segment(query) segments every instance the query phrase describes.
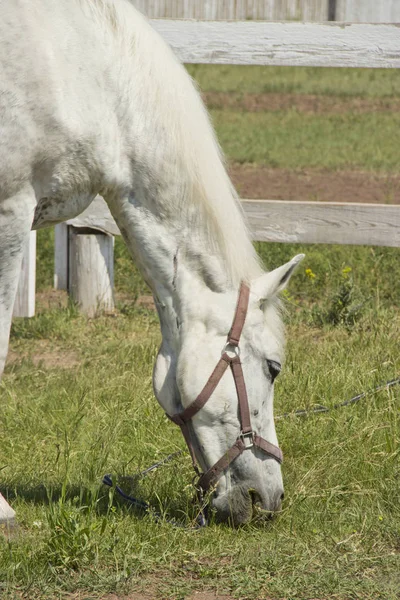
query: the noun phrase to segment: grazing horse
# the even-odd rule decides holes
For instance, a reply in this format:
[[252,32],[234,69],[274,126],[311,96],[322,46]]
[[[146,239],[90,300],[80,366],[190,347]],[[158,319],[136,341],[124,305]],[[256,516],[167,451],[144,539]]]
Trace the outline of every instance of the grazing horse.
[[[163,340],[154,366],[154,392],[164,411],[180,424],[193,454],[204,471],[214,470],[212,502],[218,518],[242,524],[251,518],[254,504],[268,511],[278,511],[283,494],[280,457],[273,416],[273,382],[282,361],[283,332],[277,304],[277,293],[284,287],[302,254],[268,274],[263,271],[245,227],[240,206],[230,181],[206,111],[190,77],[161,38],[127,0],[0,0],[0,375],[6,359],[10,326],[24,246],[30,231],[73,218],[87,208],[98,193],[104,197],[131,252],[154,294]],[[223,368],[216,383],[215,372],[223,359],[231,368],[233,377]],[[202,406],[192,411],[194,401]],[[204,389],[210,391],[205,404]]]

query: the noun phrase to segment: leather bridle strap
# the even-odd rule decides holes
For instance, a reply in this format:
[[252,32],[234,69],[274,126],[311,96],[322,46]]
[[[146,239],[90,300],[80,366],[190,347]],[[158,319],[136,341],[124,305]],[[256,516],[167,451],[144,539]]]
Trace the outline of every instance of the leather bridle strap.
[[[206,491],[215,484],[221,475],[235,459],[246,450],[255,446],[261,449],[267,455],[281,464],[283,460],[282,452],[278,447],[260,437],[252,430],[249,406],[247,394],[242,367],[239,355],[239,342],[247,314],[250,290],[246,283],[241,283],[238,301],[231,329],[228,335],[224,351],[213,372],[202,390],[193,403],[180,413],[169,416],[170,420],[180,426],[191,456],[194,469],[200,476],[198,484],[201,490]],[[188,423],[204,406],[210,398],[228,367],[229,365],[234,379],[238,398],[239,416],[241,430],[238,438],[231,448],[207,471],[200,475],[190,434]],[[234,356],[228,355],[229,348],[235,352]]]
[[221,358],[218,363],[203,389],[197,397],[195,401],[181,413],[177,413],[171,416],[167,414],[168,417],[171,421],[180,426],[191,456],[193,467],[198,475],[200,475],[199,469],[198,469],[193,446],[191,441],[188,423],[196,413],[201,410],[211,396],[229,365],[229,357],[224,354]]

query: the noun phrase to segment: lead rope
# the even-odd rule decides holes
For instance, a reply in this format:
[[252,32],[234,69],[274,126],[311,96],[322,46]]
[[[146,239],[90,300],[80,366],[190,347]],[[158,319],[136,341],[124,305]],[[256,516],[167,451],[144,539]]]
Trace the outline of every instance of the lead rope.
[[[296,416],[300,417],[318,413],[325,413],[354,404],[363,399],[373,394],[400,384],[400,377],[389,381],[376,387],[361,393],[348,400],[334,405],[330,408],[322,406],[317,406],[309,410],[300,409],[292,413],[285,413],[275,418],[282,419],[291,416]],[[114,488],[116,492],[133,506],[142,510],[147,514],[150,514],[159,522],[166,520],[147,503],[141,500],[127,494],[117,485],[114,486],[111,475],[105,475],[102,480],[103,484]],[[152,465],[135,476],[130,478],[134,480],[144,476],[178,457],[182,455],[184,451],[180,450],[169,455],[165,458]],[[198,500],[200,503],[200,509],[195,521],[195,525],[189,528],[196,530],[198,530],[208,525],[204,512],[202,490],[196,489]],[[188,528],[185,524],[179,523],[173,519],[167,519],[167,523],[180,528]]]

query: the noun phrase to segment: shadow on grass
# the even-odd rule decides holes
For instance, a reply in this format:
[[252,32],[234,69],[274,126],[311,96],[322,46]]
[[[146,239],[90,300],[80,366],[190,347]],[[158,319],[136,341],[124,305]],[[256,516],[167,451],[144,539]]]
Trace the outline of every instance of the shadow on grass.
[[[70,503],[80,508],[95,512],[99,517],[109,514],[110,510],[128,513],[137,518],[142,518],[150,514],[158,520],[169,522],[182,525],[187,522],[195,519],[198,511],[194,503],[188,503],[183,507],[182,499],[169,499],[165,502],[153,491],[148,499],[144,500],[145,492],[140,487],[140,479],[136,477],[113,477],[113,486],[109,487],[103,483],[90,487],[76,484],[47,486],[43,484],[33,485],[0,485],[0,492],[11,505],[17,500],[21,500],[28,504],[50,506],[59,503]],[[137,502],[133,502],[117,493],[115,483],[122,488],[125,494],[133,497]]]
[[11,503],[16,500],[22,500],[28,504],[48,506],[61,501],[72,502],[81,506],[90,508],[95,507],[96,512],[100,515],[104,515],[108,513],[111,506],[126,506],[125,502],[116,495],[110,497],[111,489],[100,483],[99,486],[89,487],[77,484],[67,485],[58,484],[53,486],[46,486],[43,484],[28,486],[30,485],[11,485],[13,486],[0,485],[0,493]]

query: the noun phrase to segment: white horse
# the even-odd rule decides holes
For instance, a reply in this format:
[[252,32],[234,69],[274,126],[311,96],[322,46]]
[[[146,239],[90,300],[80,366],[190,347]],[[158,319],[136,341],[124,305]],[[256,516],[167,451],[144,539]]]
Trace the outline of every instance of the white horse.
[[[277,293],[285,286],[301,255],[271,273],[263,272],[247,232],[236,195],[228,177],[210,122],[195,86],[166,44],[127,0],[0,0],[0,375],[6,359],[11,318],[25,241],[31,228],[41,228],[74,217],[86,209],[97,194],[104,196],[129,248],[155,296],[162,332],[162,343],[154,369],[154,390],[160,405],[170,415],[183,411],[199,394],[220,358],[232,320],[242,280],[250,286],[249,305],[240,343],[241,357],[249,402],[253,434],[277,446],[273,414],[273,381],[282,361],[283,332],[276,301]],[[212,499],[218,517],[240,523],[250,519],[254,502],[270,512],[280,509],[283,487],[280,464],[251,444],[222,471]],[[206,406],[193,417],[189,426],[191,441],[198,461],[205,471],[226,453],[239,436],[238,401],[233,378],[226,372]]]

